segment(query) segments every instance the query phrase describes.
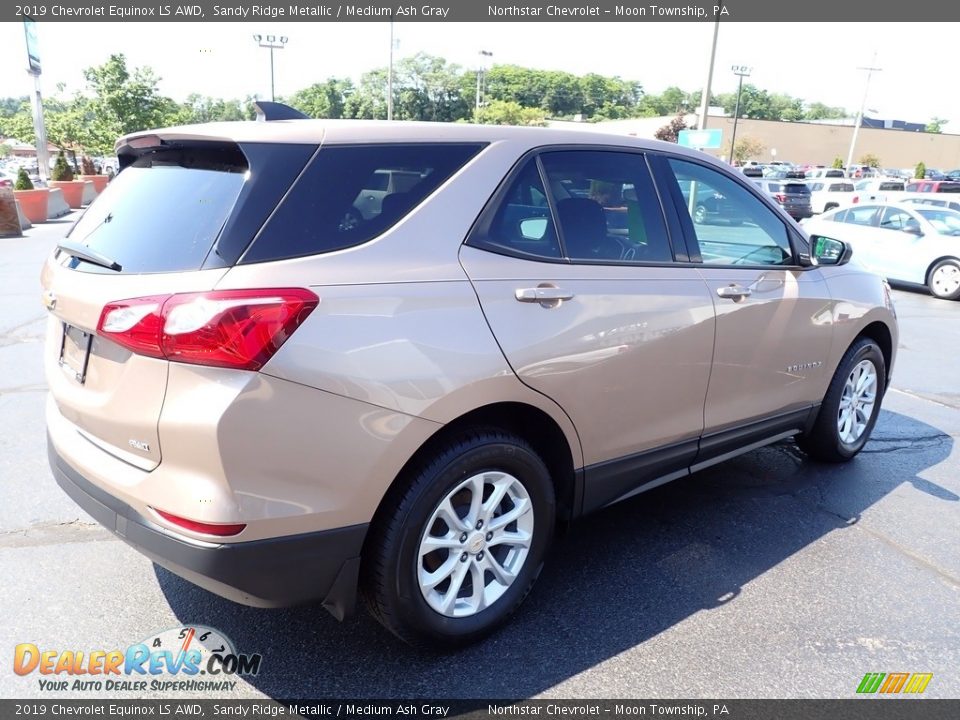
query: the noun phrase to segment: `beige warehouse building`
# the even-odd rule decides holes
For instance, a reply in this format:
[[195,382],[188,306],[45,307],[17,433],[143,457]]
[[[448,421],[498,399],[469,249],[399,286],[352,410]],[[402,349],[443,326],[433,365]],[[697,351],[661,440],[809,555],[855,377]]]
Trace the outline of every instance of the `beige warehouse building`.
[[[815,123],[771,121],[740,118],[737,123],[737,140],[748,137],[758,141],[764,146],[763,151],[750,159],[765,162],[773,160],[829,165],[838,157],[846,161],[854,129],[852,124],[842,125]],[[854,152],[854,163],[868,153],[879,158],[882,167],[904,168],[913,167],[922,160],[928,168],[951,169],[960,167],[960,135],[919,132],[861,127]],[[592,123],[553,121],[548,124],[555,127],[579,126],[585,129],[652,138],[657,130],[674,119],[669,117],[640,118]],[[722,149],[705,151],[715,156],[725,158],[729,153],[729,144],[733,127],[733,118],[711,114],[708,118],[707,128],[719,128],[724,132]],[[688,126],[696,126],[697,114],[687,115]]]

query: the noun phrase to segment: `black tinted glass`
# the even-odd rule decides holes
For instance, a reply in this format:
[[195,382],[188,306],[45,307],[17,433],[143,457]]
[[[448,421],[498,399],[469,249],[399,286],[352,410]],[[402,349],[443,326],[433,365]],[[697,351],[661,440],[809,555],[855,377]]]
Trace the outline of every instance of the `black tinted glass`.
[[544,187],[535,162],[531,158],[517,175],[506,192],[485,236],[481,240],[482,244],[495,251],[502,249],[525,255],[559,259],[561,254]]
[[[143,156],[119,173],[81,218],[70,233],[70,241],[84,245],[121,265],[124,273],[176,272],[199,269],[231,212],[244,183],[247,166],[245,157],[236,146],[162,148]],[[100,268],[73,260],[73,265],[81,269],[102,272]]]
[[364,243],[378,236],[398,222],[481,149],[481,144],[438,144],[404,145],[385,144],[356,146],[332,146],[321,149],[242,259],[242,263],[292,258],[343,249]]

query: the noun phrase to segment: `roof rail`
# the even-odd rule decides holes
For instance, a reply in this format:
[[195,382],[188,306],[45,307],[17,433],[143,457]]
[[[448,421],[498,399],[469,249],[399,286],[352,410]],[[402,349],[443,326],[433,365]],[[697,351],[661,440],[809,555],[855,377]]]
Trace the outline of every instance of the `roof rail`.
[[256,120],[260,122],[267,121],[305,119],[310,119],[307,115],[287,105],[281,103],[266,101],[256,101],[254,104],[257,114]]

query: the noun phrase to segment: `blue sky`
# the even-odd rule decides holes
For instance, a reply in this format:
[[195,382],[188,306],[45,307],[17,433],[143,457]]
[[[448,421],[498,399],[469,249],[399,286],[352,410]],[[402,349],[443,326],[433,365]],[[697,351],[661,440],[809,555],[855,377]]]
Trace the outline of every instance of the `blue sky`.
[[[57,83],[65,83],[69,91],[82,88],[82,68],[103,62],[113,51],[125,53],[133,65],[150,65],[162,79],[161,91],[181,101],[191,92],[229,98],[255,94],[269,98],[269,53],[255,45],[252,33],[288,35],[288,47],[276,53],[277,95],[288,94],[331,75],[357,77],[365,70],[388,63],[389,23],[263,23],[41,23],[39,28],[44,94],[55,94]],[[873,75],[867,105],[883,117],[925,122],[934,116],[950,119],[944,130],[960,134],[960,97],[952,82],[956,60],[956,25],[915,23],[812,23],[808,24],[724,23],[720,27],[713,92],[735,91],[736,82],[731,65],[753,65],[753,83],[766,89],[857,110],[863,93],[864,73],[855,68],[871,64],[873,52],[883,72]],[[638,80],[652,93],[674,84],[692,90],[703,86],[713,23],[529,23],[397,23],[398,57],[424,51],[475,68],[480,50],[493,52],[493,63],[509,63],[581,73],[596,72]],[[17,22],[0,24],[0,96],[28,94],[33,83],[24,70],[26,63],[22,26]]]

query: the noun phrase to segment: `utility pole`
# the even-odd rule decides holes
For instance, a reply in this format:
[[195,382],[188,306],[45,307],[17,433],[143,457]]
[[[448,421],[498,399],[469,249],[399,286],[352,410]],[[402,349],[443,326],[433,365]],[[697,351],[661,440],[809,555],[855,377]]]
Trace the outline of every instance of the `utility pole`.
[[857,69],[863,71],[867,71],[867,73],[862,100],[860,107],[855,120],[852,138],[845,166],[845,168],[849,168],[853,161],[853,157],[860,127],[862,123],[864,111],[866,106],[870,81],[874,72],[880,72],[884,69],[875,66],[877,53],[874,52],[871,66],[867,67],[858,67]]
[[698,125],[698,129],[702,130],[706,128],[713,73],[720,21],[716,20],[714,26],[712,45],[709,60],[707,73],[700,105],[700,115]]

